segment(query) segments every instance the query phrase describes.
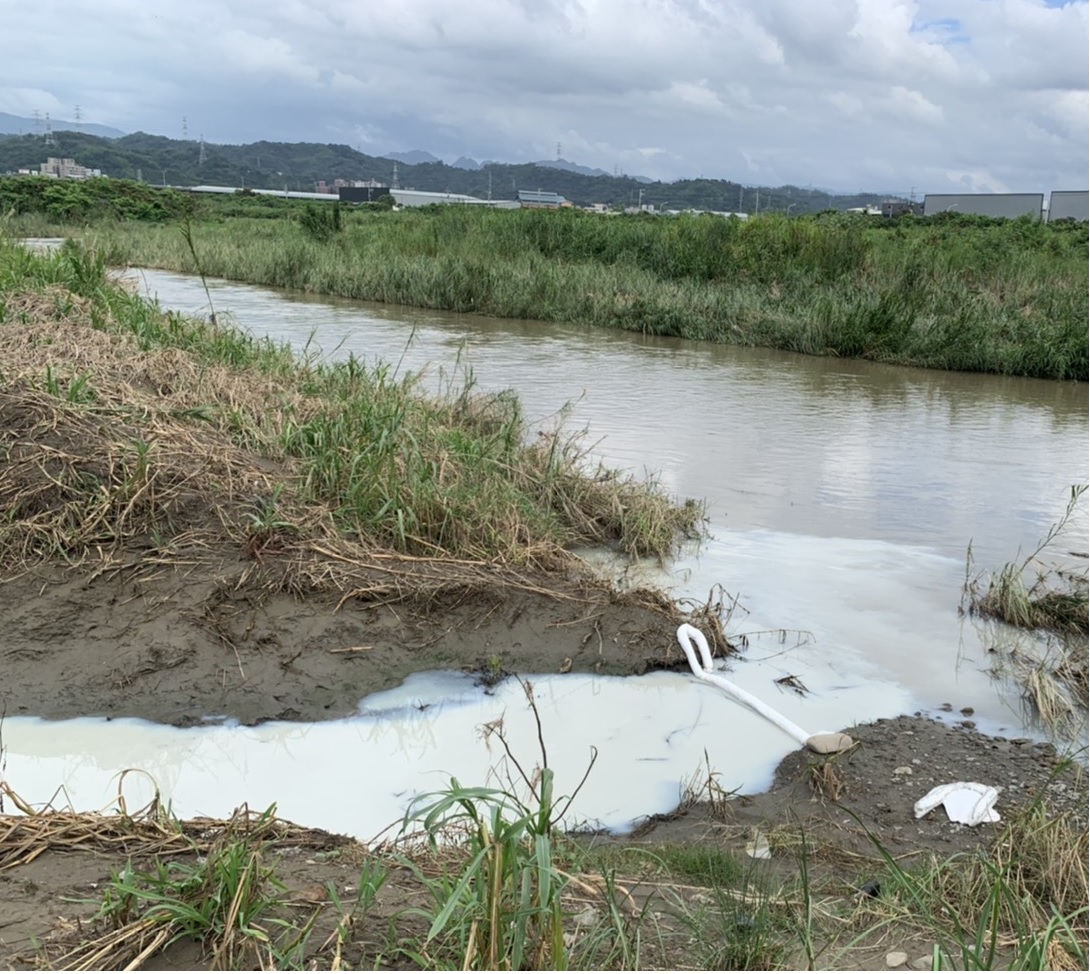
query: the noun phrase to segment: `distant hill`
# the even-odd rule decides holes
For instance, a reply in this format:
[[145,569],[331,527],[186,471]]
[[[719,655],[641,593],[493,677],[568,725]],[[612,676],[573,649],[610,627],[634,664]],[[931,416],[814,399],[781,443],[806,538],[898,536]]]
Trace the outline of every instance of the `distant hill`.
[[[0,135],[0,174],[38,166],[48,156],[66,156],[115,178],[134,179],[155,185],[192,186],[206,184],[240,187],[313,191],[318,180],[376,180],[388,185],[394,176],[392,158],[365,155],[346,145],[305,143],[260,142],[243,145],[225,145],[173,139],[139,132],[107,139],[83,131],[53,131],[54,146],[46,147],[40,135]],[[520,188],[556,192],[577,205],[602,204],[612,207],[650,206],[659,209],[753,213],[775,211],[799,215],[826,209],[841,209],[878,204],[885,198],[882,194],[864,193],[839,196],[798,186],[754,187],[727,180],[693,179],[661,182],[591,170],[587,173],[550,163],[510,165],[483,161],[476,170],[448,165],[431,157],[432,161],[409,163],[399,159],[397,177],[400,188],[514,200]]]
[[[44,134],[45,119],[36,119],[0,112],[0,134]],[[79,123],[54,119],[50,119],[50,127],[53,132],[64,131],[82,132],[106,138],[115,138],[125,135],[124,131],[107,126],[84,122]]]
[[611,174],[605,170],[583,166],[562,158],[555,160],[543,160],[534,162],[533,165],[545,168],[561,169],[566,171],[589,176],[610,176]]
[[426,163],[440,163],[442,160],[428,152],[423,150],[413,150],[406,152],[396,152],[384,153],[382,158],[394,160],[405,164],[414,165]]

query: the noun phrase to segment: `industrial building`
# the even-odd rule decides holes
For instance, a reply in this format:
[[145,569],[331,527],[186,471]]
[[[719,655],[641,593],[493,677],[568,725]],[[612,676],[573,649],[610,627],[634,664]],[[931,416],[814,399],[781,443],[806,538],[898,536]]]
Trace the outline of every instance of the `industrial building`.
[[1008,194],[928,194],[924,201],[924,216],[930,216],[945,212],[980,215],[1012,219],[1027,216],[1036,221],[1042,219],[1044,203],[1044,195],[1040,193],[1012,193]]
[[[74,159],[49,157],[46,162],[40,164],[38,174],[58,179],[81,180],[100,177],[104,174],[98,169],[91,169],[77,164]],[[28,170],[20,170],[20,174],[30,174]]]
[[1048,221],[1053,222],[1057,220],[1070,219],[1080,223],[1090,221],[1090,192],[1084,191],[1055,191],[1051,193],[1048,211]]
[[357,204],[374,202],[385,196],[389,196],[391,191],[389,186],[376,183],[371,183],[363,185],[347,185],[338,187],[337,192],[340,202]]
[[517,208],[518,202],[507,200],[486,200],[462,194],[431,192],[413,190],[391,189],[390,194],[399,206],[420,206],[442,204],[488,206],[496,208]]
[[558,193],[543,191],[518,190],[518,204],[525,208],[535,208],[556,209],[573,205]]

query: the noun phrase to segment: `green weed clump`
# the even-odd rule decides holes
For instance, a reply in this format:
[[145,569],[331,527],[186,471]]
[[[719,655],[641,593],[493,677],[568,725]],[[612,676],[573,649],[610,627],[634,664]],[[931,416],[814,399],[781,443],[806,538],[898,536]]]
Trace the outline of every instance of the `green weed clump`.
[[985,587],[981,579],[967,579],[964,592],[970,612],[995,618],[1018,628],[1047,630],[1063,635],[1086,634],[1088,626],[1088,596],[1086,571],[1058,567],[1048,562],[1052,549],[1063,534],[1087,489],[1087,485],[1075,485],[1071,489],[1065,513],[1052,527],[1034,551],[1020,561],[1009,562],[989,578]]
[[1087,485],[1073,485],[1065,511],[1032,553],[1022,559],[1009,562],[988,577],[971,577],[972,547],[968,552],[961,612],[995,619],[1010,626],[1046,636],[1046,650],[1026,649],[1017,639],[999,638],[995,651],[994,668],[998,674],[1006,671],[1021,684],[1023,694],[1047,727],[1062,731],[1085,716],[1090,684],[1087,632],[1090,625],[1086,552],[1069,552],[1065,555],[1055,550],[1065,539],[1069,525],[1087,491]]
[[915,927],[934,942],[934,970],[1086,970],[1088,936],[1087,829],[1068,815],[1053,816],[1040,801],[1008,822],[990,850],[905,868],[878,845],[888,870],[880,904],[875,909],[887,912],[880,925]]

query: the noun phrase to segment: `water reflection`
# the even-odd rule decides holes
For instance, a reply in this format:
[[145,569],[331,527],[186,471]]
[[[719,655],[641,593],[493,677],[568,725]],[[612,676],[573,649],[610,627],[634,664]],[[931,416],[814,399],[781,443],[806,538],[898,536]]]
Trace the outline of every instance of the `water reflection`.
[[[299,296],[212,281],[215,304],[253,332],[336,355],[393,363],[447,383],[468,368],[481,391],[515,388],[529,416],[544,428],[568,405],[568,426],[587,429],[596,454],[612,465],[656,473],[668,490],[708,501],[710,541],[699,550],[688,552],[661,577],[675,595],[703,600],[716,585],[738,595],[754,626],[814,631],[814,653],[908,687],[921,707],[932,707],[952,694],[998,724],[1009,719],[1011,706],[988,677],[987,648],[963,633],[957,613],[970,541],[980,570],[991,569],[1034,547],[1062,511],[1070,484],[1085,481],[1089,462],[1086,385],[892,367],[526,321],[509,321]],[[206,301],[199,281],[161,272],[143,272],[143,288],[168,306],[198,312]],[[1084,539],[1088,529],[1085,503],[1068,529]]]

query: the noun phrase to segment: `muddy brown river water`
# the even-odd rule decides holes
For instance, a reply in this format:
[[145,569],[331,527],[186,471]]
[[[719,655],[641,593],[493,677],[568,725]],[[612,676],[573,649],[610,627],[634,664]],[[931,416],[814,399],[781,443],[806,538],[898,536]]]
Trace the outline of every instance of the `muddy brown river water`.
[[[534,430],[550,430],[561,417],[568,428],[585,428],[595,456],[614,466],[656,475],[674,494],[707,500],[709,538],[665,567],[602,565],[625,583],[645,580],[702,603],[715,591],[736,602],[727,631],[748,641],[748,653],[734,668],[735,679],[808,728],[831,728],[918,711],[940,715],[969,708],[982,731],[1043,736],[1013,684],[992,673],[996,643],[1018,637],[1038,652],[1043,645],[958,613],[970,542],[976,572],[985,572],[1034,548],[1063,510],[1071,486],[1088,479],[1088,410],[1086,385],[896,368],[522,321],[507,321],[289,295],[265,289],[211,281],[215,311],[249,330],[329,358],[349,355],[425,374],[424,383],[459,388],[469,369],[479,390],[515,389]],[[226,797],[224,782],[253,782],[240,800],[276,791],[284,759],[307,765],[307,748],[378,746],[389,758],[390,815],[421,782],[397,774],[405,765],[454,772],[458,758],[438,746],[455,735],[446,719],[479,725],[491,712],[484,694],[424,676],[396,707],[363,702],[364,722],[262,728],[162,729],[153,737],[120,721],[89,734],[86,723],[71,721],[71,735],[29,719],[5,727],[10,778],[96,789],[79,776],[104,776],[138,759],[141,739],[160,775],[185,784],[178,794]],[[710,739],[758,740],[751,761],[736,772],[757,788],[792,744],[757,723],[700,724],[719,703],[681,675],[658,674],[638,690],[641,710],[612,682],[581,680],[550,689],[548,718],[560,726],[588,713],[618,749],[598,767],[604,802],[579,811],[615,828],[637,815],[667,809]],[[131,272],[145,293],[169,308],[200,315],[210,310],[200,280],[163,271]],[[693,746],[680,749],[638,742],[622,728],[653,720],[657,714]],[[1076,513],[1059,550],[1087,550],[1086,505]],[[655,781],[618,806],[613,781]],[[436,705],[426,723],[414,715],[408,698]],[[810,691],[803,698],[773,681],[791,676]],[[300,820],[322,824],[309,810],[281,809]],[[1062,745],[1085,745],[1084,732]]]

